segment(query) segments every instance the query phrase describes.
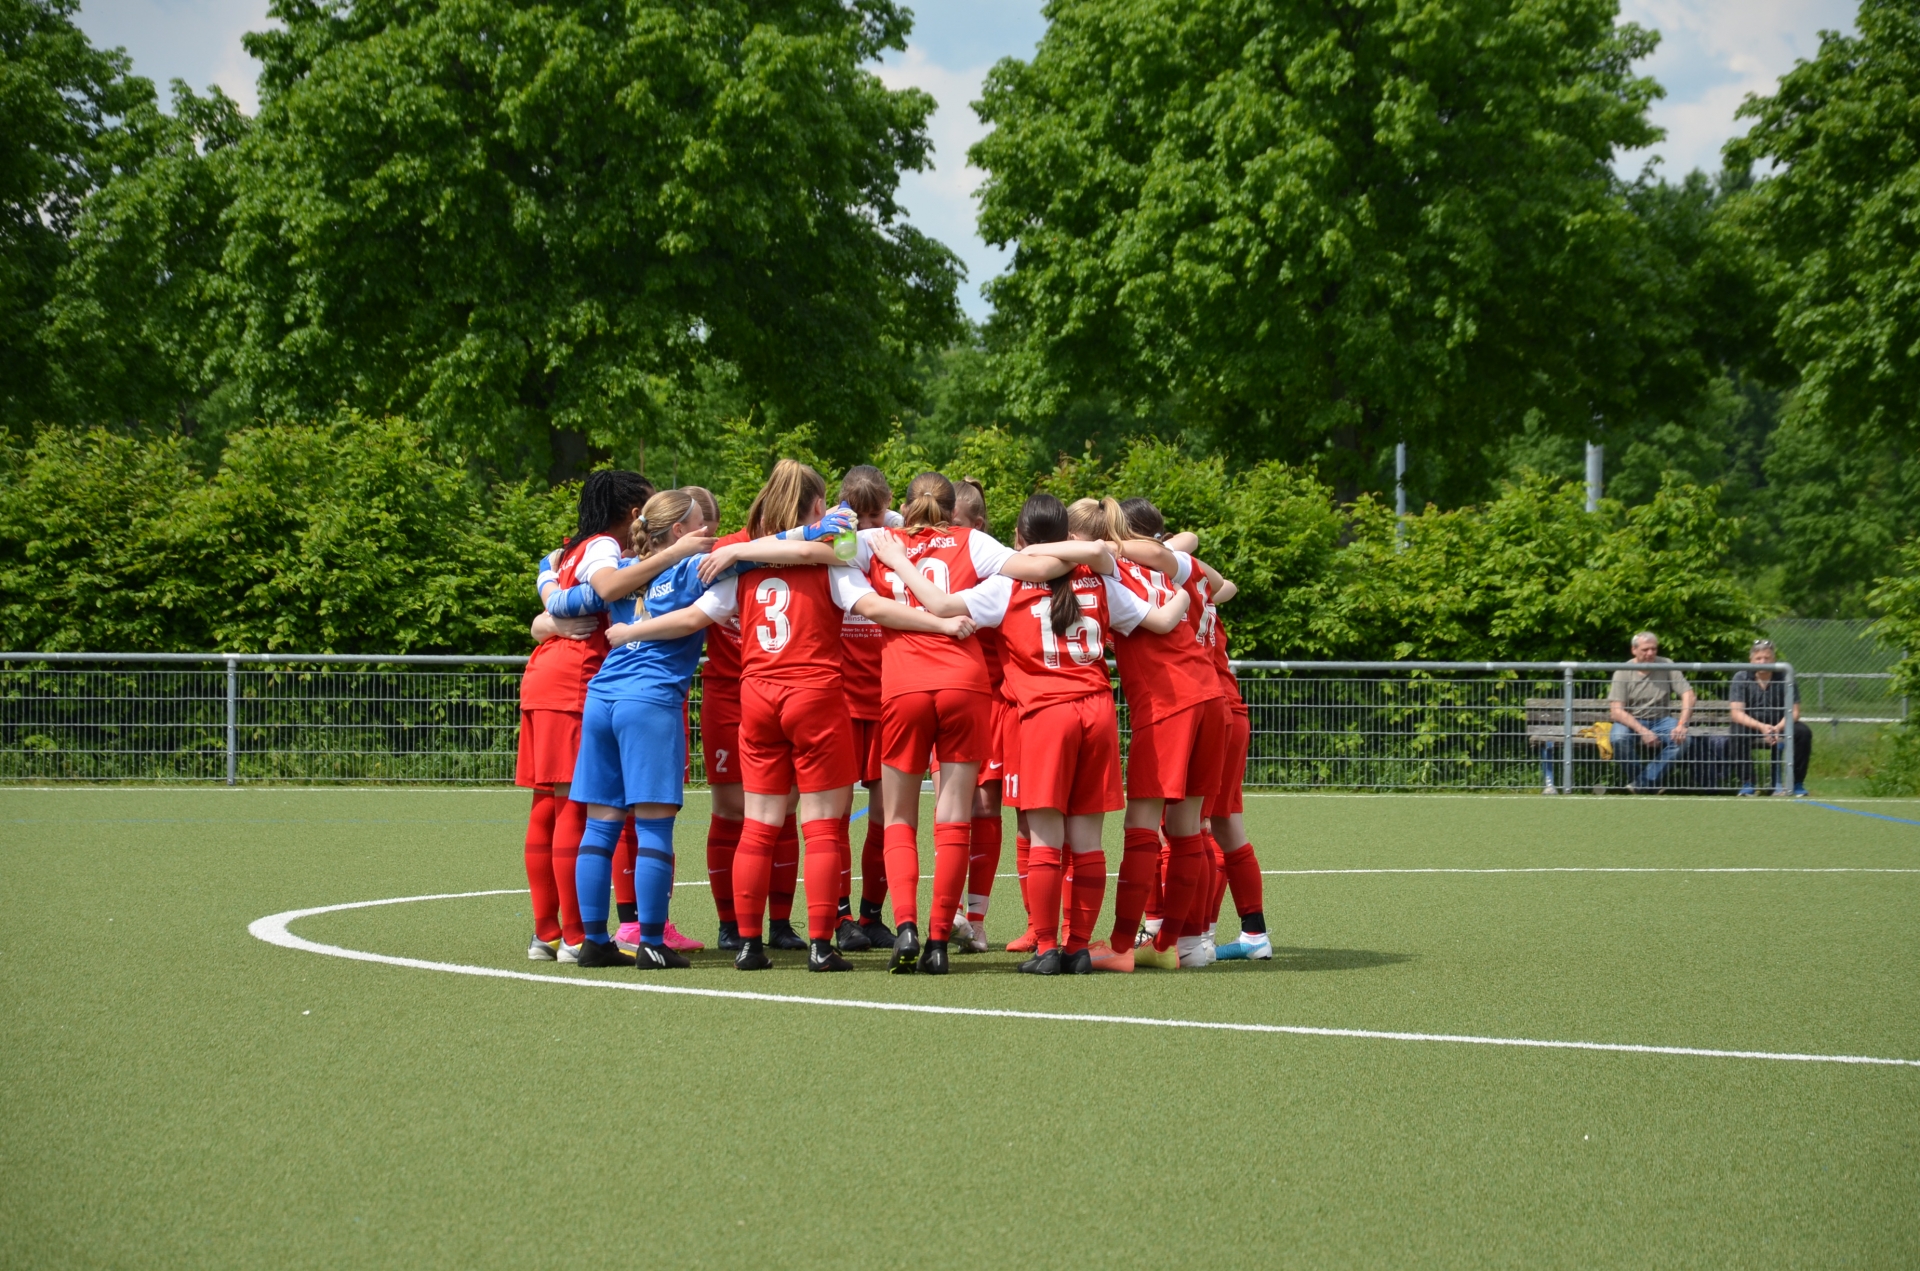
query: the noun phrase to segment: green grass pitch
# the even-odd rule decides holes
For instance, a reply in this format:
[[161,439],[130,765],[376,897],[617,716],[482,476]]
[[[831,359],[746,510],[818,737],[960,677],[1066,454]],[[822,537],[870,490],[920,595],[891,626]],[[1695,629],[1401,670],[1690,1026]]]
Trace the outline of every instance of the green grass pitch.
[[[525,795],[505,792],[60,790],[0,792],[0,1004],[0,1267],[580,1267],[1582,1265],[1920,1265],[1920,1068],[1586,1051],[878,1011],[580,988],[359,962],[272,946],[248,935],[249,922],[280,911],[387,897],[519,887]],[[1774,800],[1300,796],[1249,799],[1248,820],[1267,870],[1641,866],[1815,868],[1864,872],[1288,873],[1265,879],[1276,960],[1186,972],[1036,981],[1012,974],[1012,955],[960,958],[948,979],[885,976],[873,954],[851,976],[807,976],[791,954],[770,974],[741,976],[711,952],[672,982],[723,990],[1147,1018],[1920,1059],[1920,871],[1920,853],[1920,826]],[[294,922],[294,934],[344,948],[527,972],[525,898],[511,895],[349,910]],[[702,879],[706,799],[693,794],[679,833],[682,878]],[[676,920],[710,941],[715,921],[703,887],[676,892]],[[1022,925],[1012,879],[1002,879],[990,927],[1002,942]],[[552,978],[634,981],[638,973],[547,968]],[[1858,809],[1920,822],[1920,804],[1860,803]]]

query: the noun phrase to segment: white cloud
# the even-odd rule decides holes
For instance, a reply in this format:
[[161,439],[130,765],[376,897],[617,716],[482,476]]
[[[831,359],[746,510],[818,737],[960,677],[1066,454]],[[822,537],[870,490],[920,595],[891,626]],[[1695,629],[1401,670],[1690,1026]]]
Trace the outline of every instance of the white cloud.
[[876,69],[881,79],[891,89],[914,87],[928,92],[939,105],[928,126],[934,149],[932,169],[903,176],[900,199],[915,226],[953,249],[967,263],[968,279],[962,288],[962,305],[975,319],[983,319],[990,310],[978,292],[981,285],[1003,270],[1010,254],[991,247],[977,237],[974,194],[984,174],[965,162],[968,149],[987,132],[970,106],[979,96],[988,65],[955,70],[932,61],[924,47],[911,43],[903,56],[895,56]]

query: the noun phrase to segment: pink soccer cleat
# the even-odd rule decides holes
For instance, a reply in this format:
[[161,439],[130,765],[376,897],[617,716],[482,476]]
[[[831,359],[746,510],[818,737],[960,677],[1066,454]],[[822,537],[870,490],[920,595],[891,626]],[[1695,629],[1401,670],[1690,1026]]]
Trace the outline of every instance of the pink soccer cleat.
[[687,936],[677,930],[669,919],[665,927],[663,942],[667,948],[680,952],[701,951],[705,947],[702,942]]

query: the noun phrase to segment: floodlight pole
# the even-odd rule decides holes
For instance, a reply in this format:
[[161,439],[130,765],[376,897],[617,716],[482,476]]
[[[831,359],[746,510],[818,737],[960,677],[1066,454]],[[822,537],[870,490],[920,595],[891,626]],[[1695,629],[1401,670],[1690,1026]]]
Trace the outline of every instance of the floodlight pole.
[[229,656],[226,660],[227,683],[226,720],[226,785],[235,786],[237,778],[237,659]]
[[1794,789],[1794,756],[1797,728],[1794,716],[1794,706],[1796,699],[1795,673],[1789,662],[1784,670],[1785,688],[1785,714],[1786,726],[1783,730],[1782,748],[1777,754],[1777,765],[1784,765],[1784,772],[1775,771],[1775,790],[1779,791],[1784,788],[1790,798]]
[[1586,448],[1586,511],[1590,513],[1598,512],[1603,489],[1603,461],[1604,447],[1598,443],[1588,442]]
[[1563,670],[1563,742],[1561,790],[1563,794],[1571,794],[1573,785],[1574,717],[1575,687],[1574,669],[1572,665],[1566,665]]

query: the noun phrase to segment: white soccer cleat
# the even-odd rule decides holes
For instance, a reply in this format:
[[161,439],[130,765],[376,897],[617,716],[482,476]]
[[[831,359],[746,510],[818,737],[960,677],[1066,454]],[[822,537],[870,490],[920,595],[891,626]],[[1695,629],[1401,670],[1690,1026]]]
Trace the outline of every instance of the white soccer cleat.
[[568,944],[563,939],[560,945],[556,961],[564,965],[578,965],[584,941],[580,944]]
[[1178,966],[1182,969],[1199,969],[1210,965],[1211,960],[1205,947],[1203,937],[1197,936],[1177,937],[1175,946],[1178,956]]
[[[970,921],[967,925],[968,933],[960,945],[967,953],[985,953],[991,951],[991,946],[986,937],[984,917],[982,921],[975,923]],[[955,941],[961,941],[960,927],[956,926],[954,936]]]
[[1213,930],[1210,928],[1199,937],[1208,966],[1218,960],[1214,934]]
[[538,962],[542,961],[551,962],[556,960],[557,952],[561,942],[557,940],[550,942],[541,940],[536,934],[528,946],[527,955],[529,960]]
[[1220,960],[1272,960],[1272,947],[1267,933],[1249,933],[1243,931],[1237,941],[1220,947],[1217,952]]
[[1551,781],[1547,781],[1544,786],[1542,794],[1551,796],[1557,794],[1557,790]]

